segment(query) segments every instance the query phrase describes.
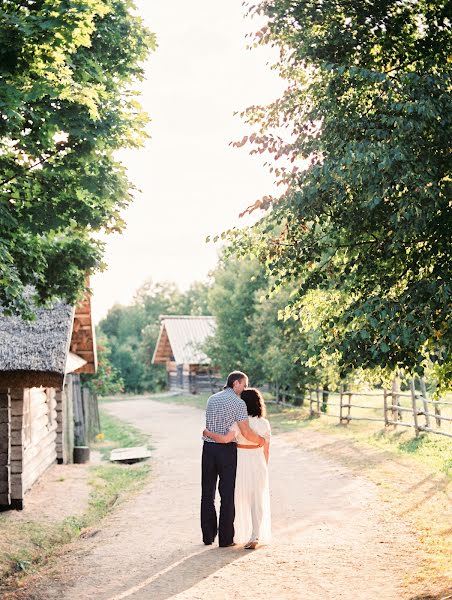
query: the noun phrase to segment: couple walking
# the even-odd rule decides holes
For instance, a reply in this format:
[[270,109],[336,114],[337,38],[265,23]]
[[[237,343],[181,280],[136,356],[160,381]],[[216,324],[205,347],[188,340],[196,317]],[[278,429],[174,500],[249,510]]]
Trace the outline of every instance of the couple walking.
[[[266,417],[265,404],[259,391],[253,388],[248,388],[248,377],[238,370],[229,374],[224,389],[208,398],[206,412],[206,428],[203,432],[201,518],[201,526],[204,544],[209,545],[213,543],[218,533],[220,547],[232,546],[238,543],[244,543],[246,549],[255,549],[258,543],[269,543],[271,535],[271,525],[268,474],[268,466],[270,435],[270,425]],[[219,522],[215,507],[215,496],[218,479],[221,500]]]

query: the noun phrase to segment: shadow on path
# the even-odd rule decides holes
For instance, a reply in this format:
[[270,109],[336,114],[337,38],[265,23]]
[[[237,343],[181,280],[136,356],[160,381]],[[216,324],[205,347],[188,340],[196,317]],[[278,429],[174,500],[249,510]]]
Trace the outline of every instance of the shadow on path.
[[132,600],[146,599],[159,600],[165,600],[193,587],[200,581],[212,575],[227,565],[250,554],[241,547],[235,548],[224,548],[214,547],[210,549],[204,548],[185,557],[173,563],[159,572],[141,581],[130,582],[127,588],[108,598],[108,600],[122,600],[128,598]]

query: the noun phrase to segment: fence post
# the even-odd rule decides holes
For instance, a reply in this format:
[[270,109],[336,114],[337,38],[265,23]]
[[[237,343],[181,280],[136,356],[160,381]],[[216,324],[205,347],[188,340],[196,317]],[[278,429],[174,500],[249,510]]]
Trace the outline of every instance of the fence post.
[[310,413],[310,417],[312,417],[314,416],[313,405],[313,399],[312,388],[309,388],[309,401]]
[[[441,426],[441,412],[440,405],[436,404],[434,404],[434,408],[436,424],[439,429]],[[423,396],[425,392],[425,397],[427,400],[427,395],[425,383],[425,380],[422,378],[420,381],[421,385],[421,389]]]
[[430,428],[430,424],[429,411],[428,401],[426,387],[424,378],[420,378],[419,383],[420,381],[420,388],[422,397],[424,412],[425,419],[425,423],[427,428]]
[[400,382],[398,376],[396,375],[393,380],[392,385],[392,415],[395,429],[397,426],[397,421],[401,420],[400,410],[393,407],[398,407],[400,402],[400,397],[398,393],[400,390]]
[[387,401],[388,394],[388,390],[385,388],[384,387],[383,394],[384,413],[384,417],[385,427],[387,427],[389,425],[388,420]]
[[414,420],[415,436],[418,437],[419,435],[419,430],[417,410],[416,403],[416,393],[414,384],[414,380],[412,377],[410,380],[410,388],[412,401],[413,419]]
[[348,392],[348,398],[347,415],[346,420],[347,418],[347,426],[351,420],[351,406],[353,393],[350,388],[350,390]]
[[317,412],[317,416],[320,416],[320,390],[317,386],[316,390],[316,394]]
[[339,405],[339,424],[342,424],[343,418],[343,397],[344,387],[342,383],[340,386]]

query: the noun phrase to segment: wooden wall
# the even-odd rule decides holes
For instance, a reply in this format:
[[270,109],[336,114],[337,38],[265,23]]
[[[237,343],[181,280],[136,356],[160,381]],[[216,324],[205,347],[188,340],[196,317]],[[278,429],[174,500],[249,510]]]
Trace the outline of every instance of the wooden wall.
[[[0,509],[12,508],[21,509],[25,493],[48,467],[56,461],[67,463],[73,461],[74,433],[73,402],[73,376],[70,376],[64,390],[56,390],[52,388],[10,388],[0,389]],[[74,376],[78,381],[80,376]]]
[[11,507],[19,509],[23,508],[23,490],[22,475],[23,453],[23,429],[22,425],[23,417],[23,406],[24,388],[9,388],[11,408],[11,422],[10,445],[10,465],[11,473],[10,477],[11,485]]
[[188,394],[206,393],[213,393],[220,390],[223,384],[219,377],[218,371],[210,371],[208,367],[196,365],[177,365],[174,363],[167,364],[169,389],[172,391],[181,391]]
[[10,491],[11,493],[10,468],[10,440],[11,422],[10,397],[8,389],[0,389],[0,510],[9,507],[11,500]]
[[23,481],[24,493],[28,490],[36,480],[51,464],[55,462],[57,457],[56,450],[57,427],[56,392],[54,388],[31,388],[29,391],[30,395],[31,409],[31,442],[28,447],[24,447],[23,460]]
[[24,494],[33,484],[36,480],[57,458],[56,448],[57,426],[57,404],[56,393],[53,388],[27,388],[25,389],[10,389],[11,405],[11,505],[15,508],[22,508]]
[[67,464],[73,462],[74,434],[73,400],[72,398],[72,375],[67,375],[63,390],[56,390],[57,429],[56,446],[57,458],[57,462]]
[[78,355],[87,361],[85,365],[77,370],[78,373],[96,373],[97,369],[97,358],[94,326],[91,313],[91,303],[89,294],[87,294],[82,302],[76,307],[70,346],[70,351]]

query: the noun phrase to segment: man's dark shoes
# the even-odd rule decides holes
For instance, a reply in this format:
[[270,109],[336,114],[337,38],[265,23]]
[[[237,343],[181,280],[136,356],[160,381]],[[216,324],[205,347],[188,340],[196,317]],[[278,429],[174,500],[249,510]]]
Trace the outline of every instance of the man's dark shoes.
[[215,540],[215,536],[216,537],[215,535],[213,539],[203,539],[203,543],[206,545],[212,545]]
[[236,545],[236,543],[234,542],[229,543],[231,544],[219,544],[219,547],[231,547]]
[[217,536],[215,535],[214,534],[213,538],[203,538],[203,543],[206,545],[212,545],[215,540]]

